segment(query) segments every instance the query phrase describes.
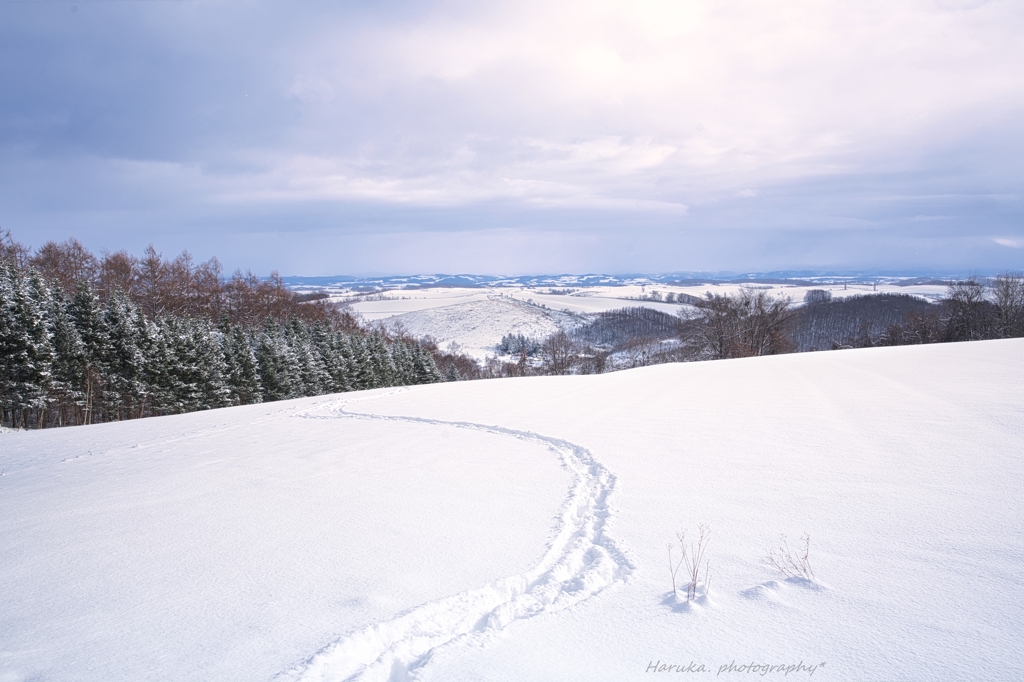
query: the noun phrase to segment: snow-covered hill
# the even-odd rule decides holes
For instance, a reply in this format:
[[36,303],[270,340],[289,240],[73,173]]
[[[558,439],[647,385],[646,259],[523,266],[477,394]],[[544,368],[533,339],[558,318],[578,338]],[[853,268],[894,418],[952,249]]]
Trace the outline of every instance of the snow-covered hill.
[[[448,343],[455,342],[480,361],[493,351],[494,347],[505,334],[522,334],[541,339],[560,328],[569,328],[599,313],[626,308],[649,308],[673,316],[688,305],[680,302],[710,294],[733,295],[752,286],[775,296],[788,296],[796,307],[803,305],[804,297],[810,289],[824,289],[836,300],[879,293],[906,294],[933,302],[945,295],[946,287],[939,285],[899,286],[895,284],[845,284],[799,285],[780,283],[762,285],[733,283],[692,286],[652,284],[648,283],[610,286],[554,287],[449,288],[395,289],[354,297],[351,291],[335,292],[333,301],[350,302],[351,309],[369,322],[379,322],[394,328],[400,327],[418,337],[429,335]],[[843,329],[841,339],[849,334]]]
[[401,329],[415,337],[433,336],[442,347],[451,342],[457,343],[462,351],[480,360],[495,352],[494,348],[506,334],[519,334],[538,339],[543,339],[562,328],[568,328],[579,322],[581,318],[565,312],[551,310],[512,298],[500,296],[490,296],[483,299],[414,311],[387,318],[384,323],[393,330]]
[[[1018,679],[1024,658],[1018,639],[1024,618],[1021,490],[1024,485],[1024,340],[815,353],[653,367],[605,375],[494,380],[381,390],[86,427],[0,434],[0,576],[0,680],[509,680],[642,680],[666,665],[707,671],[697,678],[855,680]],[[683,527],[692,538],[699,523],[710,524],[709,589],[693,602],[672,596],[666,546]],[[782,532],[793,541],[808,532],[814,579],[786,578],[761,561]]]

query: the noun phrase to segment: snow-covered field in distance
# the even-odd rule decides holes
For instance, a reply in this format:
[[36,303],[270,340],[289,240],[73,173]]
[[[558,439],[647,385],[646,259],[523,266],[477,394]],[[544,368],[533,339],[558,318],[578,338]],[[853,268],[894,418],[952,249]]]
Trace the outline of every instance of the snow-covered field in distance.
[[[96,426],[0,434],[0,576],[0,680],[421,680],[642,680],[652,664],[705,666],[707,679],[763,678],[747,664],[818,667],[763,675],[768,679],[865,680],[1019,679],[1024,657],[1019,641],[1024,616],[1021,490],[1024,486],[1024,340],[1012,340],[838,351],[650,367],[603,375],[489,380],[337,395]],[[666,546],[682,527],[693,533],[701,522],[711,526],[709,595],[690,603],[671,596]],[[815,580],[788,580],[760,561],[781,532],[795,539],[808,532]]]
[[547,287],[455,288],[394,289],[380,292],[368,300],[360,300],[351,290],[334,291],[331,299],[339,301],[355,299],[352,308],[370,322],[410,312],[483,300],[495,297],[508,297],[545,306],[554,310],[584,314],[601,312],[628,307],[647,307],[673,313],[680,308],[677,304],[649,300],[655,291],[663,298],[669,293],[701,297],[708,293],[724,295],[737,293],[743,288],[763,289],[772,294],[790,296],[795,304],[802,304],[805,293],[811,289],[825,289],[836,298],[877,293],[899,293],[912,295],[934,301],[945,294],[947,288],[942,285],[918,285],[900,286],[892,284],[827,284],[808,286],[777,284],[752,284],[731,283],[690,286],[652,285],[594,286],[572,290]]
[[[393,329],[401,329],[416,337],[433,336],[443,347],[454,341],[462,351],[478,360],[495,353],[495,347],[505,334],[519,334],[542,339],[560,328],[566,329],[584,321],[588,315],[629,307],[647,307],[674,315],[681,309],[680,304],[663,302],[669,294],[701,297],[707,294],[733,295],[745,288],[763,289],[774,296],[791,296],[795,305],[802,305],[805,293],[811,289],[826,289],[836,298],[879,293],[903,293],[934,301],[946,293],[943,285],[849,284],[822,284],[810,285],[729,283],[694,286],[642,285],[591,286],[575,288],[505,286],[498,288],[453,288],[391,289],[365,297],[347,289],[333,291],[332,300],[353,302],[349,306],[368,322],[380,322]],[[509,305],[511,300],[529,304],[525,306]],[[650,300],[655,296],[662,300]]]
[[460,351],[482,362],[487,356],[496,354],[495,348],[503,336],[510,334],[521,334],[530,338],[543,339],[561,329],[567,329],[582,322],[583,318],[577,314],[553,310],[505,296],[492,296],[487,298],[413,311],[381,319],[380,322],[393,331],[400,331],[417,338],[432,336],[443,348],[454,342]]

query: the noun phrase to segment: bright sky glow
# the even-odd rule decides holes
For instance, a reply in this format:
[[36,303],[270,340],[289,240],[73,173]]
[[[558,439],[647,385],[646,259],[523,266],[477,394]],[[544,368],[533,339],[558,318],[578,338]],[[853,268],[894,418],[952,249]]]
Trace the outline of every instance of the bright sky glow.
[[188,247],[200,258],[216,254],[228,265],[306,275],[435,272],[519,273],[809,269],[986,270],[1024,267],[1024,77],[1024,5],[1013,1],[927,0],[840,2],[685,1],[356,3],[219,1],[0,3],[0,224],[31,245],[75,235],[90,247],[139,251],[150,241],[169,254]]

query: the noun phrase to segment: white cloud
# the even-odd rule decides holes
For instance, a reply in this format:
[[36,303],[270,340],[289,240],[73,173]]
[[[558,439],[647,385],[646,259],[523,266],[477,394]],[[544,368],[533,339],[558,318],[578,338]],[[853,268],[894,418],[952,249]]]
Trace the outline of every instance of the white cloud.
[[[693,268],[708,267],[707,254],[718,253],[723,268],[745,251],[744,267],[824,263],[948,264],[988,259],[997,267],[1018,267],[1024,172],[1024,88],[1018,71],[1024,62],[1024,2],[964,0],[517,0],[402,3],[301,3],[265,2],[142,3],[131,12],[104,2],[88,11],[106,18],[68,34],[38,30],[43,4],[12,4],[0,33],[12,46],[0,115],[0,200],[6,225],[41,234],[42,214],[60,239],[69,225],[124,225],[122,237],[137,238],[139,225],[165,224],[170,234],[187,227],[202,238],[227,230],[338,230],[476,231],[474,240],[507,228],[513,234],[557,232],[569,243],[594,234],[593,254],[606,247],[612,263],[638,230],[662,230],[646,261],[670,268],[684,253]],[[686,238],[672,248],[670,239],[685,220]]]
[[[605,196],[625,192],[643,199],[657,199],[666,180],[680,191],[729,194],[763,185],[843,173],[911,170],[938,147],[1010,121],[1024,106],[1017,65],[1024,63],[1024,42],[1018,40],[1024,6],[1012,3],[954,3],[955,12],[927,0],[847,3],[810,0],[766,4],[755,0],[674,2],[568,2],[487,3],[460,12],[447,5],[409,21],[383,21],[372,27],[326,29],[303,50],[302,63],[323,65],[308,80],[347,94],[333,111],[305,124],[302,134],[316,150],[355,167],[357,156],[340,148],[338,132],[356,107],[381,114],[360,127],[369,140],[431,140],[432,150],[412,152],[381,144],[360,146],[359,164],[385,168],[404,184],[412,175],[444,195],[452,183],[477,183],[485,196],[493,175],[585,186],[588,194]],[[474,146],[473,164],[451,164],[452,149]],[[322,86],[296,85],[293,90],[319,92]],[[501,141],[491,148],[474,143],[486,138]]]
[[993,238],[994,242],[1000,245],[1012,248],[1024,248],[1024,239],[1016,238]]

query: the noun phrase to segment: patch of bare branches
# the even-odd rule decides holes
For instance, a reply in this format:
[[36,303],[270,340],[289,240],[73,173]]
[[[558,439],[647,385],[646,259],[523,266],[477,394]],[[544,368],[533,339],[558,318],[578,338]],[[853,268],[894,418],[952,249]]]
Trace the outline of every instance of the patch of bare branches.
[[673,595],[678,597],[677,586],[677,576],[680,568],[685,567],[688,580],[687,587],[687,602],[696,598],[698,585],[701,583],[700,576],[702,565],[704,574],[704,593],[707,594],[709,589],[709,560],[705,556],[710,534],[710,527],[703,523],[698,526],[699,536],[696,543],[692,542],[687,543],[685,529],[677,533],[677,542],[681,555],[677,561],[673,555],[675,546],[671,543],[667,546],[668,552]]
[[691,308],[684,308],[679,313],[684,340],[695,348],[699,359],[721,359],[768,355],[791,352],[794,348],[789,332],[792,315],[790,298],[786,296],[774,297],[762,290],[745,288],[735,295],[708,294]]
[[780,534],[780,539],[778,547],[768,547],[762,563],[772,567],[788,578],[801,578],[813,580],[814,576],[809,560],[809,547],[810,539],[808,533],[801,536],[802,546],[793,551],[789,546],[786,534]]
[[307,323],[328,322],[333,328],[356,333],[360,328],[358,321],[348,310],[324,297],[303,296],[290,291],[276,271],[266,278],[238,270],[228,278],[224,276],[222,265],[216,258],[197,263],[187,250],[172,258],[166,258],[150,244],[140,258],[122,250],[97,257],[73,237],[61,243],[50,241],[33,251],[14,240],[9,231],[0,229],[0,260],[21,269],[34,268],[48,283],[68,297],[73,295],[79,285],[86,284],[104,303],[120,291],[150,318],[169,316],[204,318],[217,322],[224,320],[248,327],[259,327],[271,319],[284,325],[294,318]]

